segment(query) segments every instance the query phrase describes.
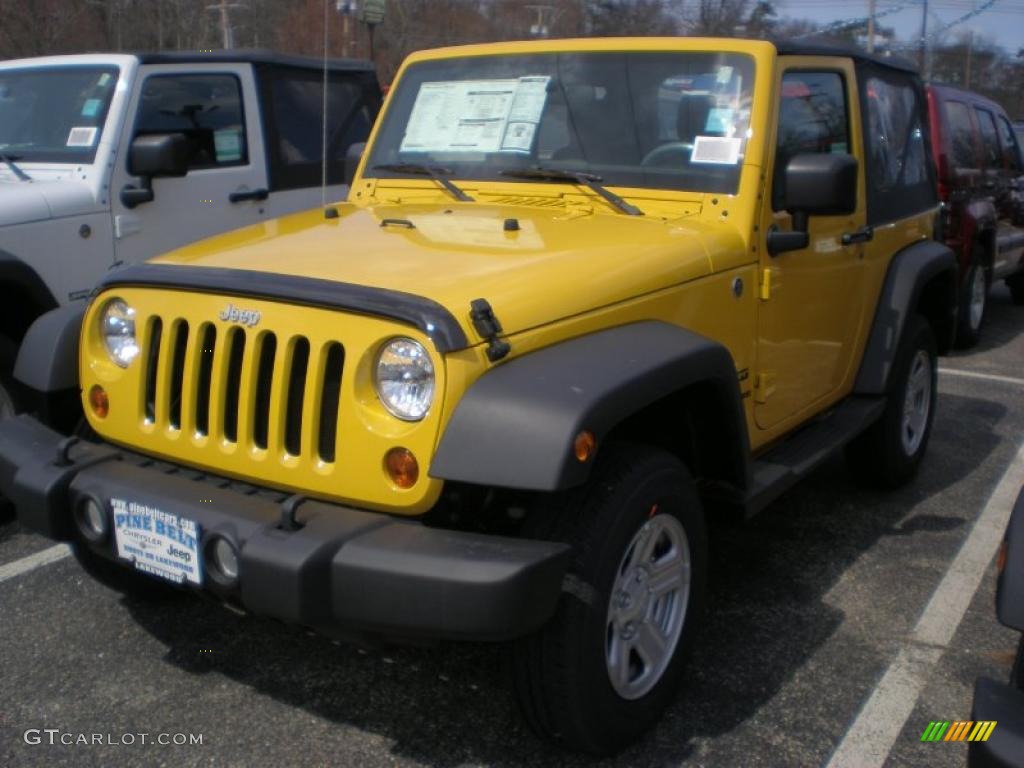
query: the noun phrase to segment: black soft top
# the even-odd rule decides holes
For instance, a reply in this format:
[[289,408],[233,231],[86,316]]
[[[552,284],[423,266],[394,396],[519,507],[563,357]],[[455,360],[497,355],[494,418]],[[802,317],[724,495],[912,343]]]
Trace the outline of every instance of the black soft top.
[[[212,62],[217,63],[248,63],[322,70],[324,65],[323,60],[318,58],[284,54],[264,49],[231,49],[229,50],[158,52],[138,52],[134,54],[142,64],[188,64]],[[327,60],[327,66],[330,71],[375,71],[372,62],[365,60],[332,58]]]
[[885,56],[870,54],[855,46],[811,40],[806,41],[785,40],[774,43],[779,55],[829,56],[836,56],[847,57],[879,66],[917,74],[918,70],[916,64],[902,57],[896,56]]

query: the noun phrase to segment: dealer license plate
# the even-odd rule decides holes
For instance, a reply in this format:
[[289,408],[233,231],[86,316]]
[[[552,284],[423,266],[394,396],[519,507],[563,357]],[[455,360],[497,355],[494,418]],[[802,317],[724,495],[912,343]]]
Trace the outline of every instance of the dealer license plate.
[[111,503],[113,513],[116,543],[119,557],[132,562],[137,570],[180,584],[189,583],[200,585],[202,580],[199,546],[200,530],[196,522],[145,504],[124,499],[112,498]]

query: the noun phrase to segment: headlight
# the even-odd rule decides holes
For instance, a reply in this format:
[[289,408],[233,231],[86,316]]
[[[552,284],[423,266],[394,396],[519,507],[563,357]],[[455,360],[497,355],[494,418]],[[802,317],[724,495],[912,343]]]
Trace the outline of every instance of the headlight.
[[392,340],[383,346],[378,355],[374,374],[377,393],[387,410],[398,418],[407,421],[418,421],[423,419],[432,404],[435,382],[433,365],[425,348],[413,339],[399,338]]
[[127,367],[139,352],[135,334],[135,311],[119,298],[109,300],[100,317],[100,332],[108,352],[112,360],[121,367]]

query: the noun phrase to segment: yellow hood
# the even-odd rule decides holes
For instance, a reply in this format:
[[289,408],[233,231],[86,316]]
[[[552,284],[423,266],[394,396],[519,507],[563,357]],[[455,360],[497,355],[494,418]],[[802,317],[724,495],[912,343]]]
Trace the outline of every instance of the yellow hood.
[[[289,216],[212,238],[171,253],[153,261],[294,275],[400,291],[432,299],[444,306],[460,321],[470,339],[478,338],[469,320],[470,301],[487,298],[508,335],[711,274],[713,264],[706,243],[732,239],[722,228],[692,216],[673,220],[575,211],[570,207],[551,208],[475,203],[430,204],[426,203],[361,207],[338,205],[339,218],[326,219],[320,209]],[[516,219],[517,231],[505,231],[508,219]]]

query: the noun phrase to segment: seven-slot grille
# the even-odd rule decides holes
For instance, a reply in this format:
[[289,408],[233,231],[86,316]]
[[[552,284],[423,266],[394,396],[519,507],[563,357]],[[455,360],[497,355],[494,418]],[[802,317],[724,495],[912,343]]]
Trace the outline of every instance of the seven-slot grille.
[[256,331],[237,325],[225,329],[207,321],[192,327],[185,318],[149,317],[140,356],[143,363],[143,417],[149,424],[281,454],[333,463],[337,452],[337,424],[345,348],[334,340],[314,347],[303,335],[280,336],[269,330]]

